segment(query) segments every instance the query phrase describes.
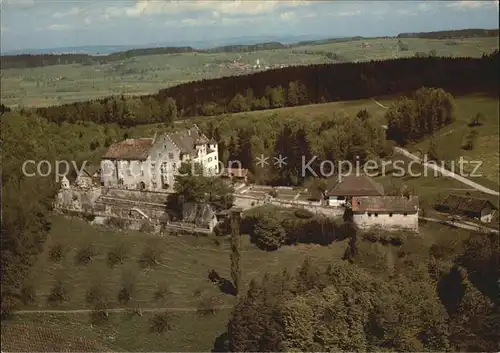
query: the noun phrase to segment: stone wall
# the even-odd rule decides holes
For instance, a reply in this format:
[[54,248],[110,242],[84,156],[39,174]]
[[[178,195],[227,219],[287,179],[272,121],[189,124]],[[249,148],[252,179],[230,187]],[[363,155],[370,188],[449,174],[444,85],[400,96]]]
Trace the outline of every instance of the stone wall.
[[406,215],[396,213],[391,216],[387,213],[378,213],[378,216],[372,213],[370,217],[366,212],[361,214],[354,214],[353,219],[354,223],[361,229],[368,229],[372,227],[380,227],[384,229],[389,229],[393,230],[400,229],[404,229],[416,232],[418,232],[418,213],[414,213]]

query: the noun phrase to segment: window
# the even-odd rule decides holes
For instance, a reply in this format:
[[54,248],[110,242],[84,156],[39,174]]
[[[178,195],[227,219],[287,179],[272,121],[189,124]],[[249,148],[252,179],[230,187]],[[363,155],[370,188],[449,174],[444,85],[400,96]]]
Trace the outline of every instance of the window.
[[212,161],[212,157],[209,157],[208,160],[208,162],[211,162]]
[[375,217],[378,217],[378,213],[375,213]]
[[164,145],[164,149],[167,149],[167,145]]
[[157,188],[157,182],[153,181],[152,184],[153,188]]
[[132,172],[130,168],[131,167],[127,168],[127,174],[128,176],[132,176]]
[[172,160],[173,158],[174,160],[174,154],[173,153],[169,153],[168,156],[168,158]]
[[173,163],[173,169],[176,170],[176,163]]
[[405,211],[403,215],[406,216],[407,216],[407,213]]
[[389,217],[392,217],[394,215],[391,213],[389,213]]
[[217,160],[217,156],[214,156],[213,159],[216,160]]
[[143,175],[144,177],[144,170],[142,170],[140,172],[142,177]]
[[160,152],[158,152],[158,158],[161,158],[162,157],[162,153]]
[[371,213],[367,213],[367,214],[370,218],[372,214]]

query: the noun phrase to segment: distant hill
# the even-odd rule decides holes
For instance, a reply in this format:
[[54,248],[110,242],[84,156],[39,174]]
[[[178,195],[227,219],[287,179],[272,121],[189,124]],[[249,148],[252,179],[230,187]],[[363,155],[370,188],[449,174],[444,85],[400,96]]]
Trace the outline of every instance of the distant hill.
[[[317,45],[340,42],[369,39],[369,37],[340,37],[325,39],[318,39],[314,36],[300,36],[274,37],[240,37],[227,39],[211,40],[212,46],[207,47],[208,42],[193,42],[188,45],[180,45],[162,46],[158,44],[152,44],[144,46],[97,46],[71,47],[39,50],[29,54],[24,53],[4,55],[0,56],[0,64],[2,69],[17,68],[30,68],[66,64],[76,64],[91,65],[123,60],[134,57],[141,56],[192,52],[203,53],[223,53],[246,52],[281,49],[310,45]],[[498,29],[464,29],[433,32],[407,33],[398,34],[398,38],[417,38],[440,39],[473,37],[498,36]],[[390,38],[388,37],[375,37],[379,38]]]
[[461,30],[454,30],[442,31],[426,32],[404,33],[399,34],[397,38],[414,38],[437,39],[456,39],[460,38],[483,37],[498,37],[499,33],[499,29],[463,29]]

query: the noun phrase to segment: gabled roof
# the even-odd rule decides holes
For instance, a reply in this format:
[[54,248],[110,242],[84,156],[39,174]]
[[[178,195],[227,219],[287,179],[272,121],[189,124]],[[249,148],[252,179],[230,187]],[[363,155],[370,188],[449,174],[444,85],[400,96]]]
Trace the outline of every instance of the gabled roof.
[[410,197],[398,196],[366,196],[362,197],[353,197],[351,206],[354,213],[377,212],[402,213],[414,213],[418,212],[418,205],[419,207],[418,197],[414,196]]
[[464,212],[470,212],[479,213],[483,209],[488,206],[491,208],[496,210],[497,208],[493,203],[486,199],[477,198],[463,195],[449,194],[440,204],[440,206],[443,206],[453,210]]
[[98,171],[99,173],[100,168],[98,165],[90,164],[91,165],[86,165],[81,171],[79,175],[79,176],[84,177],[93,177]]
[[327,196],[380,196],[384,195],[384,190],[382,186],[366,175],[362,175],[350,174],[351,175],[343,176],[341,179],[327,194]]
[[103,157],[103,159],[124,160],[146,160],[148,157],[154,141],[152,138],[141,138],[137,139],[129,139],[112,144],[109,148],[107,152]]
[[167,135],[171,140],[179,149],[181,153],[190,154],[194,156],[196,155],[196,151],[195,144],[207,144],[210,142],[205,135],[201,132],[197,126],[195,126],[187,130],[176,132]]

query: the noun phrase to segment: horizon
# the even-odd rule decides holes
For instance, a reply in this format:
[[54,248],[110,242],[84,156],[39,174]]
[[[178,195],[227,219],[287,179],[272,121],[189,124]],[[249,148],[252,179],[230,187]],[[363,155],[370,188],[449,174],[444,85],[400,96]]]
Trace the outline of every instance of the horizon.
[[[2,3],[1,53],[86,47],[135,47],[139,48],[159,46],[189,46],[199,49],[203,48],[192,44],[206,42],[205,48],[226,45],[218,43],[238,39],[263,37],[287,38],[308,37],[316,40],[347,37],[371,37],[396,36],[401,33],[427,32],[475,28],[498,29],[498,2],[494,1],[373,1],[369,2],[319,1],[152,1],[145,0],[132,1],[59,1],[7,0]],[[25,28],[24,23],[32,23],[33,27]]]

